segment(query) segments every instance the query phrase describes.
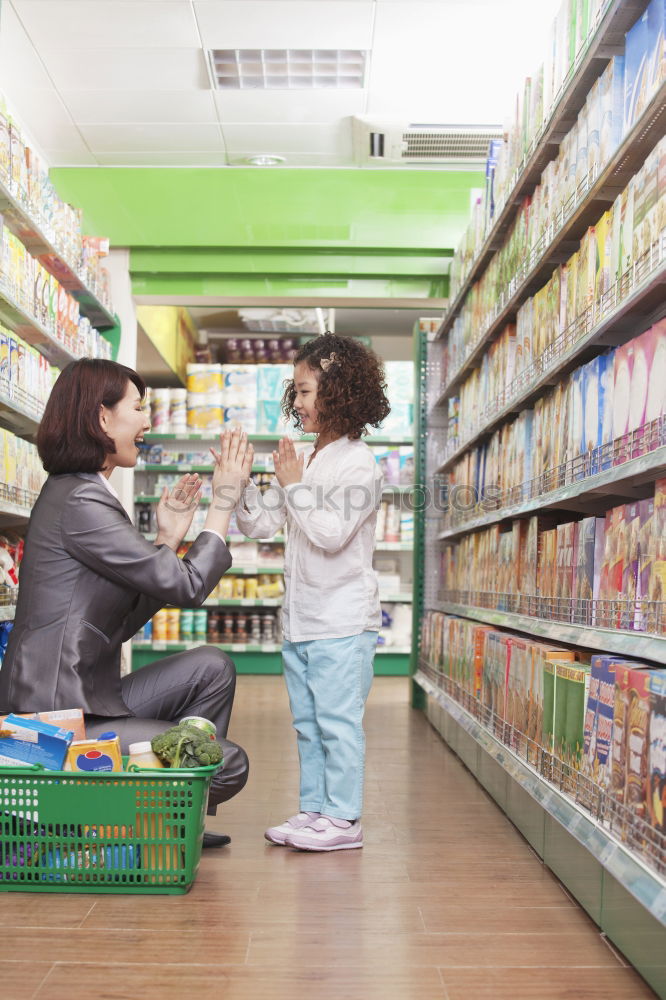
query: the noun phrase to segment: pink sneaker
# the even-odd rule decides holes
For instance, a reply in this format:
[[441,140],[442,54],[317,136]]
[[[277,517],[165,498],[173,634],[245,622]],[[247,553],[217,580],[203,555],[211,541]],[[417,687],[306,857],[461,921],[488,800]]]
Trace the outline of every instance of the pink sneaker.
[[286,845],[286,836],[302,828],[315,821],[319,818],[320,814],[313,812],[300,812],[296,815],[291,817],[278,826],[271,827],[264,832],[265,839],[274,844],[282,846]]
[[286,846],[305,851],[330,851],[359,848],[363,848],[363,836],[360,821],[353,822],[323,815],[317,819],[287,835],[285,842]]

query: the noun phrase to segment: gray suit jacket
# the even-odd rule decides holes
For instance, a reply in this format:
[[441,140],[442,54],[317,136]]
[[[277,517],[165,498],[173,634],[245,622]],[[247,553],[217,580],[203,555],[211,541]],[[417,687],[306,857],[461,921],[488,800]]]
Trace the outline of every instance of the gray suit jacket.
[[182,560],[167,545],[154,546],[136,530],[126,512],[95,474],[50,475],[33,509],[20,570],[20,588],[15,620],[0,673],[0,712],[29,712],[78,707],[90,714],[106,716],[132,715],[121,697],[120,674],[121,643],[130,638],[164,604],[193,608],[201,606],[232,561],[228,548],[215,533],[202,532]]

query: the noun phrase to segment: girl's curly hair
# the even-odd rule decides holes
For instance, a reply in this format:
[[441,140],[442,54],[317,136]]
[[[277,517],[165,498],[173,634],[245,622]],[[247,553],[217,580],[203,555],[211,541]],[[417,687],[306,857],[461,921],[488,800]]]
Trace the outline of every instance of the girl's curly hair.
[[[294,365],[304,361],[318,377],[316,405],[320,432],[357,439],[367,432],[367,425],[377,428],[389,414],[390,406],[386,393],[386,382],[383,364],[375,353],[352,338],[338,336],[327,332],[302,346],[293,359]],[[287,419],[292,419],[296,428],[301,429],[301,421],[294,407],[296,392],[294,380],[288,380],[282,400],[282,411]],[[336,360],[325,364],[334,354]]]

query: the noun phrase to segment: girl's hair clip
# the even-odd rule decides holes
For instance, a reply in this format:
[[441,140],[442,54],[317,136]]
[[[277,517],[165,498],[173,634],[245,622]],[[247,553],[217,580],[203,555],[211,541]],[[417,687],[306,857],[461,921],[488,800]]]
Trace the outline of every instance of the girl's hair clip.
[[320,359],[320,365],[324,372],[328,371],[329,367],[339,363],[335,352],[332,352],[329,358],[324,358]]

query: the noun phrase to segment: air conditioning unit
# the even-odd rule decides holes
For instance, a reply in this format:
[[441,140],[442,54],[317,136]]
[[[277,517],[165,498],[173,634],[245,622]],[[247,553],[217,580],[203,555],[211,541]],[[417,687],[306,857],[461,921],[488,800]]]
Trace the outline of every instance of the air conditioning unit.
[[489,125],[471,126],[370,121],[356,117],[353,120],[353,136],[354,158],[357,165],[435,164],[451,166],[461,165],[466,167],[485,164],[490,140],[502,138],[503,127]]

